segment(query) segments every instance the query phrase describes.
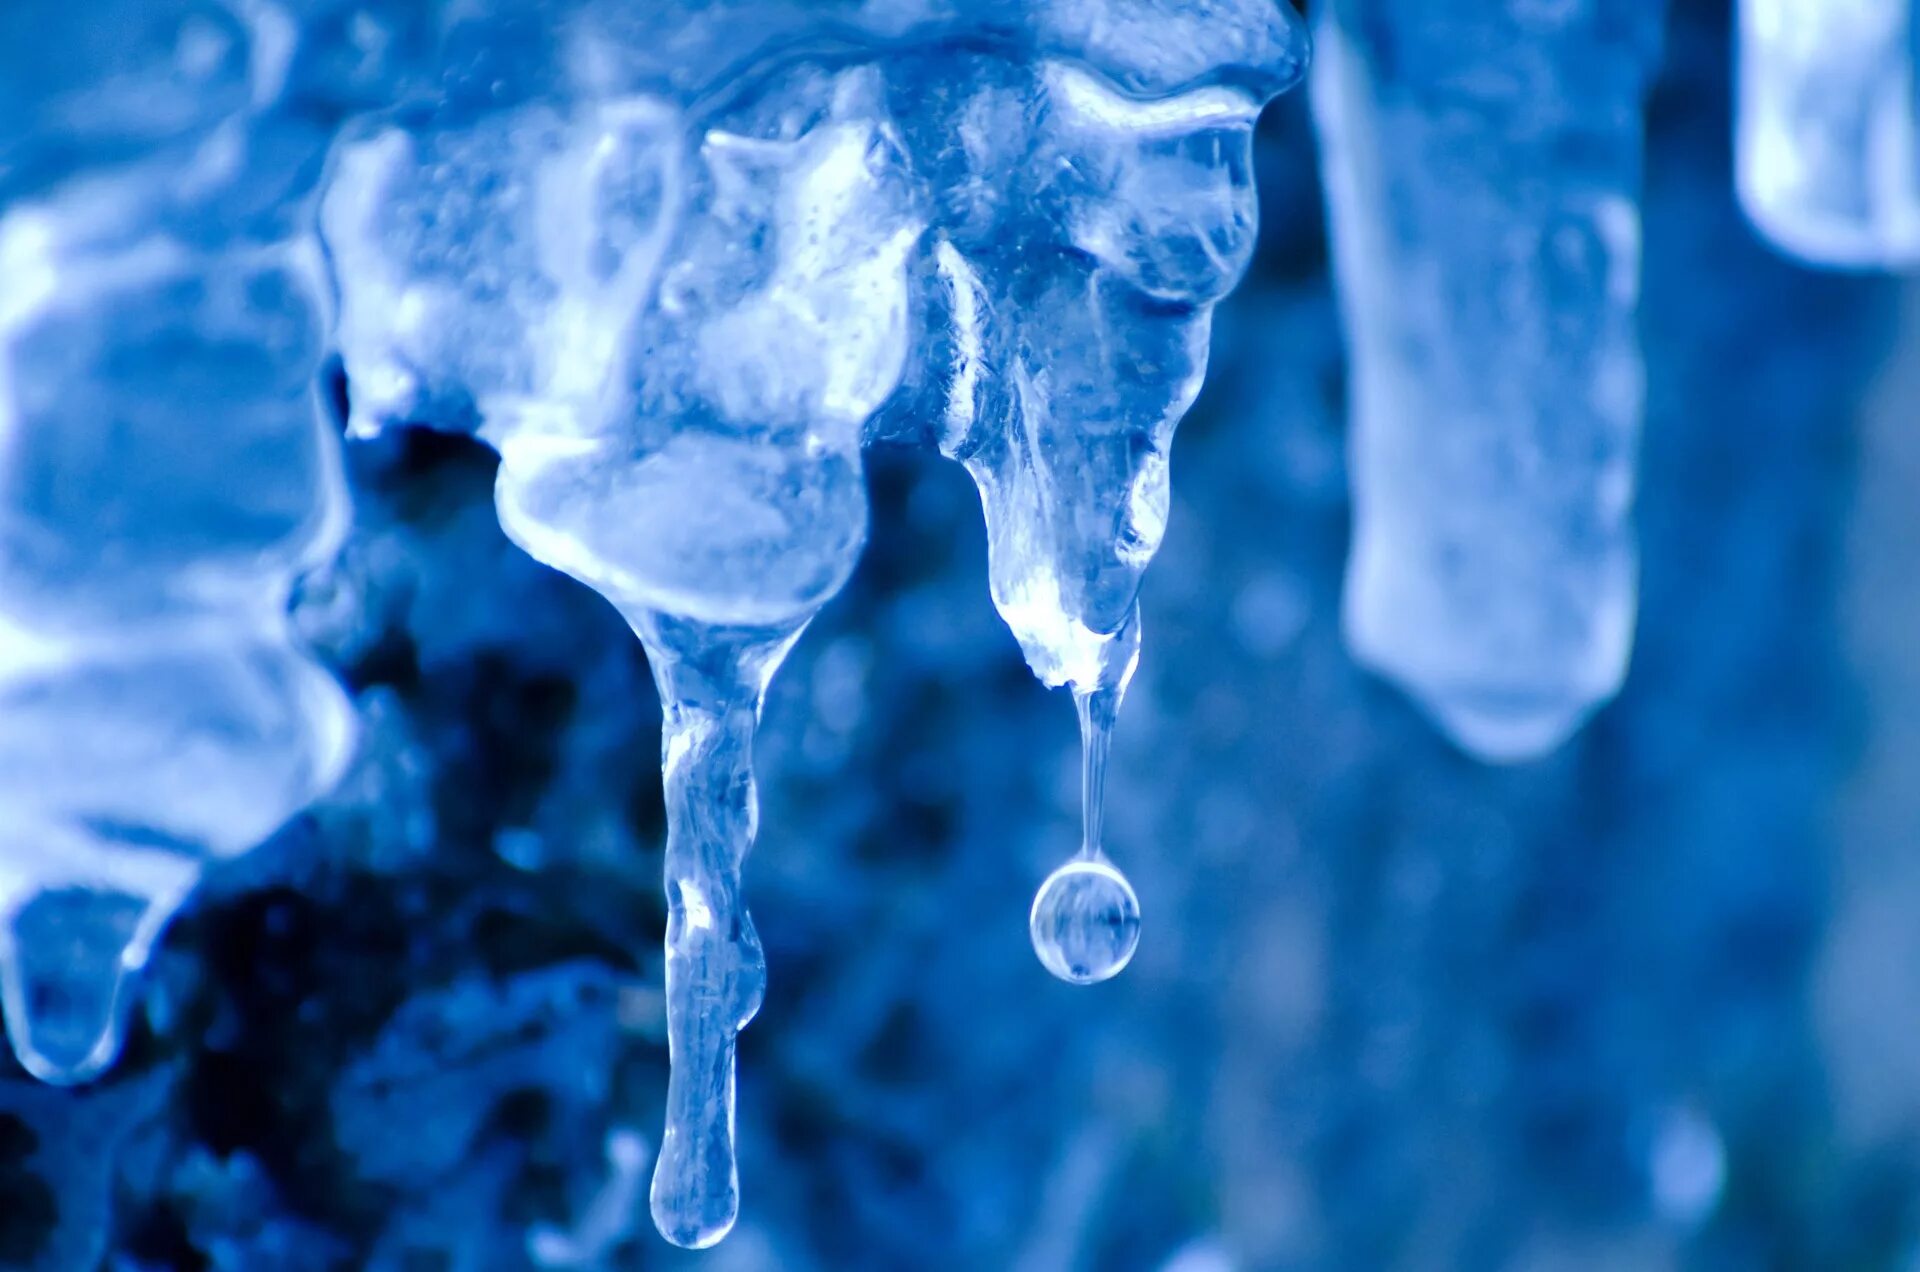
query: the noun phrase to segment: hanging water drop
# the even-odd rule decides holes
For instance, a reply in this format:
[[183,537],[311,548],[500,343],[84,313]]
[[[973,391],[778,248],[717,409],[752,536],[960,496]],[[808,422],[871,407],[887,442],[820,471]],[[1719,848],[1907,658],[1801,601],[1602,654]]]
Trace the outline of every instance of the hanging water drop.
[[1121,631],[1118,642],[1124,652],[1108,682],[1091,689],[1074,688],[1082,740],[1082,845],[1075,857],[1051,873],[1036,893],[1029,920],[1031,941],[1041,962],[1054,976],[1074,984],[1094,984],[1117,975],[1130,962],[1138,942],[1140,925],[1138,897],[1127,878],[1106,859],[1102,847],[1105,775],[1116,713],[1137,656],[1139,622],[1135,613]]
[[1077,984],[1095,984],[1117,975],[1131,960],[1139,939],[1140,921],[1137,896],[1125,876],[1103,857],[1077,856],[1054,871],[1037,891],[1030,916],[1030,932],[1035,951],[1045,968],[1059,979]]

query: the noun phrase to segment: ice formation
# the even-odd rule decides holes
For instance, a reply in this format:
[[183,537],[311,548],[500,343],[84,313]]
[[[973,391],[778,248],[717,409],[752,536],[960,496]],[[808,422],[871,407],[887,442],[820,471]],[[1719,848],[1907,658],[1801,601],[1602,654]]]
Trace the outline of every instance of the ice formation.
[[1249,138],[1260,105],[1299,76],[1306,54],[1299,19],[1264,0],[1181,5],[1143,0],[1063,0],[1059,3],[569,6],[509,43],[496,16],[464,11],[442,33],[450,88],[435,109],[377,117],[342,142],[321,220],[342,297],[340,336],[357,434],[408,422],[475,430],[502,455],[496,497],[503,527],[534,556],[588,583],[615,604],[647,647],[662,697],[667,805],[668,1011],[672,1077],[651,1202],[657,1226],[676,1243],[700,1248],[725,1236],[738,1210],[733,1144],[735,1038],[758,1010],[766,976],[740,881],[757,822],[750,751],[763,695],[788,648],[850,574],[867,532],[860,448],[881,409],[968,466],[980,486],[990,532],[993,596],[1043,681],[1073,686],[1087,727],[1089,808],[1082,857],[1035,902],[1035,937],[1049,966],[1075,980],[1101,979],[1125,964],[1139,923],[1130,887],[1100,856],[1098,794],[1108,731],[1138,653],[1137,590],[1166,518],[1166,447],[1203,374],[1209,310],[1244,269],[1254,230]]
[[337,544],[347,515],[336,442],[323,428],[313,385],[328,335],[323,268],[297,214],[326,144],[324,99],[353,90],[354,76],[324,67],[319,85],[302,80],[300,20],[321,21],[319,5],[299,15],[272,3],[64,4],[34,0],[0,12],[0,48],[36,50],[0,77],[0,912],[0,1000],[15,1053],[34,1075],[60,1084],[90,1079],[116,1056],[128,1007],[128,983],[208,862],[249,851],[335,779],[350,750],[353,714],[337,683],[292,643],[285,611],[293,579]]
[[1736,186],[1747,216],[1777,244],[1810,261],[1837,266],[1897,268],[1920,264],[1920,85],[1915,81],[1920,34],[1911,0],[1740,0],[1738,29],[1736,139]]
[[[1168,5],[1166,43],[1110,50],[1086,64],[1048,56],[1023,65],[996,54],[961,56],[942,48],[898,74],[897,115],[933,207],[919,272],[936,339],[907,400],[976,481],[988,525],[991,595],[1035,673],[1048,686],[1069,686],[1080,708],[1086,773],[1081,851],[1043,883],[1031,912],[1031,935],[1043,965],[1072,982],[1103,981],[1126,965],[1139,932],[1138,898],[1101,849],[1101,796],[1109,733],[1140,653],[1139,582],[1166,529],[1169,445],[1203,378],[1212,306],[1238,281],[1250,255],[1257,221],[1250,153],[1252,126],[1264,102],[1296,81],[1307,61],[1304,27],[1288,8],[1253,3],[1197,13]],[[1147,60],[1173,48],[1189,52],[1186,64]]]
[[[443,117],[411,130],[388,124],[343,148],[322,218],[343,286],[342,342],[359,433],[400,421],[460,422],[437,404],[457,401],[503,456],[496,495],[503,527],[533,555],[591,584],[617,606],[647,647],[664,707],[663,764],[669,814],[667,967],[672,1078],[652,1205],[660,1230],[681,1245],[706,1246],[726,1234],[738,1209],[732,1147],[734,1038],[759,1009],[764,959],[741,897],[741,867],[757,822],[750,749],[765,686],[793,641],[853,568],[867,525],[859,450],[864,420],[892,389],[906,354],[904,254],[918,229],[897,150],[876,121],[872,70],[807,68],[769,80],[695,122],[668,91],[545,80],[526,103],[477,115],[448,106]],[[614,57],[625,47],[583,13],[576,55]]]
[[[1239,271],[1252,225],[1245,132],[1260,101],[1298,69],[1299,27],[1275,4],[943,1],[399,5],[440,31],[432,88],[376,70],[405,41],[365,5],[227,0],[0,1],[0,893],[11,957],[4,1012],[43,1077],[91,1073],[111,1050],[122,985],[201,866],[244,850],[327,780],[350,730],[337,690],[287,640],[288,581],[338,537],[337,475],[309,402],[327,307],[300,230],[333,123],[378,102],[336,151],[328,208],[355,427],[475,428],[503,453],[500,508],[532,552],[588,580],[626,613],[652,651],[667,713],[675,1069],[656,1209],[692,1245],[717,1239],[737,1202],[731,1151],[734,1039],[762,992],[741,883],[758,697],[807,618],[840,586],[865,533],[861,444],[908,440],[946,452],[978,479],[992,538],[992,592],[1037,673],[1071,690],[1081,715],[1085,826],[1077,855],[1035,897],[1031,932],[1056,976],[1094,981],[1125,965],[1140,931],[1139,899],[1100,849],[1106,747],[1140,645],[1135,592],[1166,515],[1166,460],[1198,377],[1210,304]],[[1740,1092],[1672,1090],[1755,1017],[1798,1017],[1824,866],[1808,853],[1721,850],[1767,836],[1814,845],[1831,781],[1834,545],[1845,467],[1813,462],[1886,323],[1837,303],[1861,285],[1753,267],[1711,160],[1718,118],[1668,134],[1668,454],[1730,461],[1722,482],[1671,493],[1650,583],[1681,614],[1642,642],[1669,690],[1628,703],[1613,735],[1647,764],[1610,765],[1606,793],[1513,784],[1406,746],[1404,727],[1332,667],[1299,598],[1319,594],[1336,500],[1319,386],[1335,364],[1321,338],[1317,238],[1281,245],[1257,319],[1291,364],[1232,377],[1231,418],[1184,459],[1222,531],[1196,558],[1189,655],[1163,685],[1151,824],[1188,830],[1209,863],[1154,919],[1193,924],[1160,1006],[1070,1037],[954,1009],[968,992],[1021,1004],[1001,934],[953,935],[991,907],[971,885],[1005,866],[942,850],[1020,838],[997,685],[924,708],[973,636],[954,567],[917,559],[910,590],[862,599],[896,636],[856,732],[926,767],[933,828],[886,824],[884,863],[821,852],[762,886],[815,899],[811,991],[752,1102],[791,1161],[746,1262],[779,1266],[1154,1262],[1187,1234],[1216,1149],[1219,1246],[1189,1243],[1168,1265],[1459,1262],[1444,1252],[1593,1250],[1592,1235],[1501,1222],[1556,1194],[1633,1198],[1652,1180],[1655,1240],[1764,1243],[1735,1213],[1707,1214],[1722,1182],[1669,1188],[1675,1124],[1760,1179],[1799,1139],[1753,1132],[1778,1102],[1767,1073]],[[122,1080],[61,1092],[0,1078],[0,1264],[53,1268],[598,1265],[621,1258],[647,1187],[655,1140],[620,1126],[616,1088],[650,1079],[651,989],[627,984],[609,947],[632,927],[632,898],[561,859],[554,827],[643,825],[623,781],[571,783],[511,765],[553,816],[537,833],[473,789],[461,749],[522,757],[497,735],[471,739],[499,684],[534,669],[578,697],[559,765],[615,751],[624,681],[472,570],[473,525],[361,542],[403,560],[419,602],[392,624],[420,664],[354,658],[375,743],[390,712],[394,767],[417,761],[417,798],[377,781],[320,824],[331,866],[209,909],[152,1010],[180,1030]],[[1459,720],[1495,722],[1474,736],[1513,754],[1514,718],[1581,710],[1625,649],[1627,451],[1636,375],[1625,333],[1641,16],[1581,0],[1334,8],[1321,88],[1357,366],[1370,629],[1378,657]],[[814,769],[793,829],[824,848],[877,804],[899,809],[912,765]],[[1663,999],[1590,982],[1595,947],[1680,969]],[[1313,703],[1310,745],[1279,744],[1257,715],[1282,697]],[[408,855],[471,806],[485,852]],[[1629,853],[1527,851],[1566,829],[1581,846],[1638,845],[1672,867],[1641,879]],[[1894,1258],[1904,1233],[1828,1234],[1813,1215],[1802,1237]],[[1514,1141],[1458,1145],[1462,1088]],[[1798,16],[1793,50],[1848,30],[1832,3]],[[1869,129],[1836,141],[1829,157],[1882,181]],[[1290,1064],[1337,1098],[1273,1100],[1273,1064]],[[1084,1051],[1117,1039],[1139,1050],[1079,1091]],[[1768,446],[1729,445],[1709,408],[1728,397]],[[1245,649],[1221,641],[1219,583],[1253,578],[1233,610]],[[1850,110],[1851,91],[1883,82],[1831,77],[1811,100]],[[945,1097],[899,1070],[941,1050]],[[1741,378],[1728,349],[1770,360],[1764,386]],[[1216,1089],[1154,1112],[1155,1087]],[[997,1121],[955,1134],[984,1091]],[[1757,931],[1769,958],[1717,956]],[[1812,581],[1781,593],[1783,553]],[[1393,769],[1394,809],[1365,797]]]
[[1634,327],[1640,257],[1638,191],[1646,94],[1664,5],[1516,1],[1435,11],[1422,0],[1335,0],[1322,11],[1312,88],[1350,365],[1353,537],[1343,614],[1355,657],[1403,685],[1462,747],[1492,761],[1526,760],[1559,745],[1623,680],[1634,621],[1637,557],[1630,522],[1644,379]]

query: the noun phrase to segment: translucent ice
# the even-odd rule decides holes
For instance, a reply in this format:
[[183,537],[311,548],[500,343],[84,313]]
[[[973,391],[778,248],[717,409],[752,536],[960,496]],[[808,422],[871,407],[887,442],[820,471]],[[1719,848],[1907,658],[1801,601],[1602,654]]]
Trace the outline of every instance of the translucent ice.
[[[1264,102],[1300,76],[1308,53],[1303,25],[1284,4],[1161,5],[1152,34],[1080,50],[1080,60],[936,49],[902,67],[891,98],[908,148],[931,190],[931,219],[917,274],[935,335],[912,395],[945,453],[965,464],[979,488],[988,529],[991,595],[1037,676],[1049,686],[1070,685],[1081,706],[1087,772],[1104,772],[1106,741],[1139,653],[1138,587],[1166,529],[1171,438],[1204,378],[1212,306],[1238,282],[1250,256],[1257,220],[1250,151],[1252,127]],[[1043,963],[1070,980],[1101,980],[1124,967],[1138,932],[1137,905],[1125,880],[1102,856],[1098,780],[1089,778],[1083,853],[1044,885],[1032,911],[1032,934]],[[1068,950],[1106,943],[1096,966]]]
[[1920,44],[1912,0],[1740,0],[1737,59],[1736,176],[1740,200],[1752,221],[1779,245],[1813,262],[1854,267],[1904,267],[1920,262],[1920,88],[1916,84],[1916,54]]
[[1436,10],[1420,0],[1339,0],[1324,9],[1312,86],[1350,363],[1351,469],[1355,522],[1345,601],[1347,637],[1356,657],[1406,687],[1457,743],[1485,759],[1519,760],[1551,750],[1617,689],[1625,670],[1634,618],[1636,563],[1630,520],[1643,375],[1634,329],[1640,255],[1637,201],[1645,91],[1663,5],[1514,1]]
[[[652,1198],[655,1223],[680,1245],[711,1245],[735,1221],[734,1042],[763,995],[764,962],[742,899],[741,869],[756,827],[750,752],[761,699],[787,648],[850,574],[867,531],[860,447],[881,407],[967,464],[981,484],[992,538],[994,594],[1042,678],[1097,695],[1108,728],[1137,651],[1136,589],[1166,521],[1166,447],[1203,374],[1208,312],[1244,269],[1254,231],[1249,138],[1260,103],[1298,76],[1305,57],[1299,20],[1267,0],[900,3],[564,4],[509,42],[499,14],[469,5],[441,31],[450,89],[436,108],[371,119],[341,144],[321,221],[341,293],[340,338],[357,434],[407,422],[476,431],[501,453],[496,499],[503,527],[532,554],[589,584],[617,605],[649,650],[666,717],[668,1027],[674,1067]],[[1088,907],[1068,889],[1070,927]]]
[[1139,901],[1129,880],[1105,858],[1103,847],[1104,786],[1113,723],[1122,693],[1117,689],[1076,692],[1083,747],[1083,835],[1080,853],[1050,874],[1038,890],[1030,912],[1030,936],[1041,962],[1055,976],[1073,983],[1095,983],[1115,976],[1130,962],[1138,942],[1140,926]]
[[[864,422],[896,384],[907,350],[905,255],[920,230],[900,153],[884,126],[873,67],[773,66],[695,113],[665,72],[619,96],[550,67],[535,98],[475,115],[448,108],[422,126],[375,126],[343,147],[322,218],[343,294],[342,339],[357,432],[411,420],[477,429],[502,455],[496,496],[503,527],[532,554],[595,587],[621,610],[648,648],[665,712],[663,764],[669,820],[667,974],[672,1079],[651,1204],[660,1231],[682,1246],[709,1246],[731,1228],[738,1206],[733,1152],[734,1038],[758,1010],[764,963],[741,897],[741,867],[755,832],[751,743],[766,683],[813,613],[844,584],[864,540],[867,511],[859,454]],[[603,68],[633,54],[589,11],[570,32],[582,64]]]
[[312,390],[326,335],[323,272],[313,243],[295,232],[301,192],[323,153],[323,103],[300,93],[300,15],[268,2],[66,5],[33,0],[0,15],[0,42],[38,52],[11,62],[0,92],[0,820],[0,1002],[14,1049],[30,1072],[52,1082],[86,1081],[114,1059],[129,1002],[128,983],[209,859],[247,852],[334,780],[347,758],[353,715],[338,685],[294,647],[284,611],[295,577],[338,543],[346,511],[337,455]]

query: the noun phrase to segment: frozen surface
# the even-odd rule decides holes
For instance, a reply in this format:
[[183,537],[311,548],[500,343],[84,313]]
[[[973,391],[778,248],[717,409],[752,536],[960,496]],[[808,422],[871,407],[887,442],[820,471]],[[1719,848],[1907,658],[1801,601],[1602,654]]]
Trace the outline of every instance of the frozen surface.
[[1430,5],[1392,0],[1335,0],[1320,25],[1312,95],[1321,144],[1336,271],[1349,350],[1354,537],[1343,609],[1354,656],[1405,687],[1459,745],[1486,759],[1516,761],[1551,751],[1621,686],[1633,633],[1636,565],[1631,519],[1644,378],[1633,322],[1639,293],[1642,103],[1654,63],[1663,5],[1539,4],[1518,0],[1433,13]]
[[1920,263],[1920,83],[1915,82],[1920,41],[1911,0],[1739,0],[1736,173],[1741,203],[1758,228],[1781,247],[1810,262],[1843,267],[1899,269]]

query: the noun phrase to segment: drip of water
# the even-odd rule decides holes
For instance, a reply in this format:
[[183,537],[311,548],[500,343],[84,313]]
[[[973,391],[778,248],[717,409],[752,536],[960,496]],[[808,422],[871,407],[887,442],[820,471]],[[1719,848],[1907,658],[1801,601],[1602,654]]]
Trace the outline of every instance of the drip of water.
[[1138,896],[1124,874],[1106,858],[1103,846],[1104,790],[1112,732],[1125,687],[1137,659],[1138,625],[1136,616],[1116,639],[1123,645],[1120,670],[1090,687],[1073,685],[1082,741],[1082,842],[1078,853],[1048,876],[1036,894],[1030,914],[1030,936],[1041,963],[1056,977],[1074,984],[1098,983],[1116,976],[1131,961],[1139,939],[1140,923]]
[[634,624],[650,655],[663,706],[663,765],[668,826],[664,882],[669,910],[665,945],[670,1074],[664,1132],[650,1194],[653,1222],[667,1239],[685,1248],[704,1249],[726,1237],[737,1217],[740,1191],[734,1150],[736,1038],[762,1005],[765,989],[765,957],[742,897],[742,867],[757,829],[757,799],[751,764],[753,742],[766,686],[805,624],[778,629],[727,628],[643,614]]

